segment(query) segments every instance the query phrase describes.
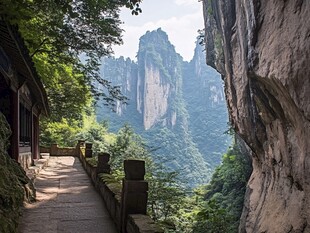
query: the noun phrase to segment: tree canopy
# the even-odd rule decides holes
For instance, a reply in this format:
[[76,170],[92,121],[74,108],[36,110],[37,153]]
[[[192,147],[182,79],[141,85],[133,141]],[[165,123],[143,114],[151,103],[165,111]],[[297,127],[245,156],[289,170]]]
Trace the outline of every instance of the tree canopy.
[[[48,89],[51,84],[51,79],[58,79],[56,73],[63,79],[70,77],[77,79],[83,84],[87,84],[90,88],[90,90],[95,96],[104,95],[106,101],[110,103],[119,98],[123,99],[119,90],[103,79],[99,75],[98,68],[101,57],[111,54],[113,52],[110,46],[122,43],[121,35],[122,31],[120,27],[121,22],[119,18],[120,8],[124,6],[131,9],[133,14],[137,14],[142,11],[139,6],[141,0],[115,0],[111,1],[101,0],[23,0],[3,0],[0,4],[0,13],[3,18],[18,26],[38,70],[38,72]],[[71,74],[63,73],[63,65],[68,67],[72,70]],[[99,83],[107,89],[105,93],[95,84]],[[77,73],[83,77],[76,77]]]
[[140,4],[142,0],[61,0],[2,0],[0,3],[0,14],[1,18],[17,25],[28,48],[29,53],[33,60],[38,73],[42,80],[46,89],[51,110],[50,122],[66,122],[70,123],[77,120],[81,120],[82,113],[92,100],[92,97],[104,99],[107,105],[115,105],[115,100],[126,101],[126,99],[121,93],[119,88],[100,76],[99,71],[100,59],[103,57],[113,53],[111,46],[121,44],[122,40],[121,36],[122,32],[120,26],[122,22],[119,18],[120,8],[125,7],[129,8],[134,16],[141,13]]
[[203,194],[204,202],[203,206],[196,215],[196,222],[193,227],[193,232],[198,233],[202,232],[205,233],[215,233],[238,232],[239,221],[242,211],[247,182],[252,172],[251,159],[249,155],[242,153],[238,144],[234,144],[223,156],[222,163],[215,171],[209,184],[205,186]]

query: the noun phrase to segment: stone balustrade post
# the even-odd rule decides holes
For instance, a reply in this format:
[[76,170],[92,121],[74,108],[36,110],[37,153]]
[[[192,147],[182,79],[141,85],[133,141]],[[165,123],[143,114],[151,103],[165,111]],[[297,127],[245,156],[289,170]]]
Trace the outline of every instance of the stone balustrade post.
[[58,145],[59,144],[55,143],[51,145],[50,152],[50,156],[57,156],[58,154]]
[[101,173],[105,173],[109,174],[111,173],[111,169],[109,163],[110,158],[110,154],[108,153],[102,152],[98,154],[98,161],[97,170],[97,174]]
[[92,156],[92,143],[86,143],[85,153],[85,157],[87,158],[91,158]]
[[141,214],[146,215],[147,209],[148,187],[148,182],[144,180],[145,170],[145,161],[137,160],[125,160],[124,163],[125,178],[123,179],[123,183],[121,205],[121,232],[126,233],[127,218],[129,214]]
[[78,140],[78,142],[76,146],[76,155],[79,157],[81,157],[82,154],[81,147],[85,147],[85,140]]

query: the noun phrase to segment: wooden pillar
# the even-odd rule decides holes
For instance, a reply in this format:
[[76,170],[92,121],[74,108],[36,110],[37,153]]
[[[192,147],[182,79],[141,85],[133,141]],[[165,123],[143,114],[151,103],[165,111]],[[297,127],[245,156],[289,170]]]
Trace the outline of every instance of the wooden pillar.
[[38,159],[40,158],[39,151],[39,118],[34,115],[33,116],[33,125],[32,144],[32,149],[33,159]]
[[123,183],[121,205],[121,232],[126,233],[127,220],[128,214],[141,214],[146,215],[147,209],[148,187],[148,182],[144,181],[145,169],[145,162],[140,160],[125,160],[124,163],[125,178],[123,179]]
[[109,163],[110,158],[110,154],[108,153],[103,152],[98,154],[98,159],[97,174],[101,173],[105,173],[109,174],[111,173],[111,169]]
[[12,120],[11,129],[12,133],[11,140],[11,157],[17,161],[18,161],[19,153],[19,145],[20,125],[19,118],[20,120],[19,113],[19,90],[16,90],[16,92],[12,91],[11,92],[11,104],[12,102],[11,108],[11,112]]

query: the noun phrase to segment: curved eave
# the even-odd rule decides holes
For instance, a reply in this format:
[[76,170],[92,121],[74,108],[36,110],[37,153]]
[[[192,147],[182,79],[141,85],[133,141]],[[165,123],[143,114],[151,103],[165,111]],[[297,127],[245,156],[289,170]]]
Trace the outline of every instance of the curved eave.
[[[0,44],[9,49],[12,62],[18,73],[19,73],[27,79],[27,85],[30,87],[31,91],[35,97],[35,101],[39,104],[41,111],[45,116],[48,116],[50,112],[48,104],[48,101],[46,92],[39,76],[38,75],[33,62],[29,54],[29,51],[26,46],[23,39],[18,31],[18,27],[10,25],[9,23],[1,19],[0,18],[1,36],[2,42],[6,44]],[[7,35],[4,34],[7,33]]]

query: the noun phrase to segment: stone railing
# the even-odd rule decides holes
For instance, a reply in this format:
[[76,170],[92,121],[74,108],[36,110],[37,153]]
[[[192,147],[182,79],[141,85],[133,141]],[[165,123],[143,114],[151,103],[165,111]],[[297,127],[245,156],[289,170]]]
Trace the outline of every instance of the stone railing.
[[52,156],[76,156],[77,152],[75,147],[68,147],[64,148],[58,147],[58,144],[52,144],[51,147],[40,147],[40,153],[49,153],[51,157]]
[[[164,231],[156,225],[154,221],[146,214],[147,208],[148,186],[148,182],[144,180],[145,170],[145,162],[140,160],[124,160],[124,166],[125,178],[123,179],[122,186],[122,190],[117,190],[102,180],[99,175],[103,173],[110,174],[111,170],[109,163],[110,157],[109,153],[98,153],[98,162],[97,167],[91,165],[86,159],[92,157],[92,145],[81,140],[77,144],[76,148],[59,148],[54,145],[50,148],[51,156],[56,155],[67,155],[79,157],[80,160],[84,168],[90,177],[95,187],[98,191],[103,199],[110,215],[117,227],[119,233],[163,233]],[[62,152],[66,152],[66,154],[59,154]]]

